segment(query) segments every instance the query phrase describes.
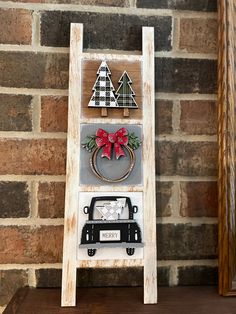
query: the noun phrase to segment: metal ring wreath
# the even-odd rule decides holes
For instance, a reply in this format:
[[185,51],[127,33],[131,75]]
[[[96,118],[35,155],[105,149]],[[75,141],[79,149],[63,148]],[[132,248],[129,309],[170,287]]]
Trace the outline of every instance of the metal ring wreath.
[[[137,136],[133,133],[129,133],[126,128],[120,128],[116,133],[110,133],[100,128],[96,132],[96,134],[87,137],[86,142],[81,145],[88,151],[93,153],[90,159],[90,166],[94,174],[99,178],[104,181],[112,183],[120,182],[124,180],[129,176],[133,169],[135,164],[136,159],[134,151],[136,149],[141,145],[141,142]],[[128,169],[120,177],[113,179],[105,177],[99,170],[97,164],[97,156],[101,148],[102,150],[101,157],[111,160],[111,155],[113,146],[114,147],[116,159],[118,159],[122,156],[125,157],[126,155],[124,151],[124,147],[126,149],[129,155],[130,159],[130,163]]]

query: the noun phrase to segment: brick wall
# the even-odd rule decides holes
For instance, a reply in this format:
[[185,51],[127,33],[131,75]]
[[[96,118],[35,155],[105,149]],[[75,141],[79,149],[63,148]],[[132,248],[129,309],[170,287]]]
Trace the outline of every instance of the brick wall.
[[[217,169],[216,114],[216,41],[217,35],[216,0],[159,0],[10,0],[0,1],[0,192],[0,306],[4,306],[17,288],[24,285],[43,287],[60,285],[62,252],[66,146],[68,78],[69,26],[71,22],[82,22],[85,26],[85,48],[136,50],[141,48],[141,25],[155,26],[156,100],[156,118],[157,210],[158,280],[160,285],[216,284],[217,280],[217,190],[216,181]],[[140,285],[142,281],[142,270],[86,270],[79,270],[79,285]]]

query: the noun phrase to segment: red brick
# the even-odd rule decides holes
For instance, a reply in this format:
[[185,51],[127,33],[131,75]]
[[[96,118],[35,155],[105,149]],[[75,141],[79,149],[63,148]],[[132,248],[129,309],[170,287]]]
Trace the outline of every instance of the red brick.
[[45,53],[39,52],[17,51],[0,51],[0,85],[4,87],[29,88],[34,88],[38,89],[42,88],[49,89],[47,88],[58,89],[68,89],[68,54],[60,53]]
[[157,174],[160,175],[170,175],[193,176],[217,176],[217,157],[218,155],[217,150],[218,150],[216,142],[186,142],[182,141],[178,142],[165,141],[161,141],[157,143],[157,152],[156,156]]
[[128,14],[108,13],[62,11],[56,10],[54,11],[43,11],[41,15],[41,46],[60,47],[68,47],[70,44],[70,23],[84,23],[84,38],[83,42],[84,48],[99,49],[132,50],[142,50],[142,42],[141,29],[143,25],[153,26],[155,30],[155,51],[170,51],[171,49],[172,20],[171,16],[146,15]]
[[68,98],[66,97],[59,97],[47,96],[43,97],[42,96],[41,105],[41,131],[46,132],[67,132],[67,127],[68,105]]
[[[123,267],[121,268],[78,268],[77,271],[77,283],[76,281],[78,287],[89,287],[122,286],[143,286],[143,271],[142,267]],[[61,269],[57,269],[49,268],[47,269],[43,268],[35,270],[36,276],[36,287],[43,288],[54,288],[61,287],[62,272]],[[167,286],[169,282],[170,267],[157,267],[158,285],[161,286]]]
[[65,174],[66,152],[66,141],[61,139],[21,139],[0,139],[0,174],[13,174],[20,175],[18,174],[34,175],[39,174],[58,175]]
[[180,187],[180,197],[181,201],[180,206],[180,212],[181,216],[186,217],[217,217],[218,206],[217,203],[217,182],[181,182]]
[[217,259],[218,234],[218,228],[217,224],[204,224],[195,226],[189,223],[185,224],[176,224],[167,223],[163,224],[157,224],[157,255],[159,260],[186,260],[209,259]]
[[38,227],[22,226],[0,226],[0,236],[1,240],[0,245],[0,263],[4,264],[7,263],[53,263],[57,263],[62,261],[63,228],[63,226],[42,226]]
[[179,58],[155,57],[155,88],[157,93],[183,93],[206,94],[215,94],[217,91],[217,64],[216,60],[210,59],[201,59],[183,58]]
[[217,1],[215,0],[197,0],[199,1],[193,0],[142,0],[138,0],[136,1],[138,9],[139,8],[160,9],[182,10],[194,11],[209,12],[213,12],[217,11]]
[[32,131],[32,96],[22,95],[18,95],[0,94],[0,113],[1,111],[0,120],[0,131]]
[[180,130],[185,133],[189,134],[200,135],[212,135],[216,134],[217,130],[217,104],[213,101],[196,100],[194,101],[181,101]]
[[38,211],[39,217],[44,218],[59,218],[64,217],[64,213],[65,191],[65,183],[63,182],[41,182],[39,183],[38,192]]
[[28,275],[26,270],[20,270],[12,269],[10,270],[0,270],[0,292],[1,290],[0,297],[0,306],[3,306],[7,304],[17,290],[18,289],[27,285],[28,283]]
[[155,109],[156,118],[155,116],[156,122],[156,131],[157,135],[160,134],[168,134],[172,133],[173,129],[172,128],[172,115],[173,103],[172,101],[164,100],[158,100],[156,103]]
[[194,265],[192,266],[182,266],[178,267],[178,285],[180,286],[189,285],[194,285],[201,286],[205,285],[209,286],[212,285],[216,286],[218,282],[218,267],[201,265]]
[[188,52],[201,53],[217,53],[217,20],[208,18],[182,18],[180,21],[180,37],[179,48]]
[[25,182],[7,182],[1,181],[0,184],[0,218],[16,218],[27,217],[29,216],[30,208],[30,195],[27,183]]
[[32,28],[32,12],[27,10],[19,9],[0,9],[0,43],[7,44],[31,44]]

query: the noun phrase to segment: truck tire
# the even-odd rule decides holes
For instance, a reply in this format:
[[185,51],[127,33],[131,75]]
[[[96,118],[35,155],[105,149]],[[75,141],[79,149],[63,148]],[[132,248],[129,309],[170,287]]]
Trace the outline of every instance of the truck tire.
[[126,248],[127,255],[132,256],[134,253],[135,252],[135,248]]
[[90,256],[91,257],[95,255],[96,251],[96,249],[89,249],[87,250],[88,256]]

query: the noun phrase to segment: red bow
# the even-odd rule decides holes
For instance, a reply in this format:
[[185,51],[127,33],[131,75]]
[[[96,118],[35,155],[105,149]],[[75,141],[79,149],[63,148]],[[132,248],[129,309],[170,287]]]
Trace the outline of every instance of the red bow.
[[97,135],[96,142],[97,146],[100,147],[105,146],[103,149],[101,157],[107,157],[110,161],[111,157],[112,144],[114,144],[116,159],[119,159],[120,156],[125,156],[125,152],[123,150],[121,146],[123,145],[127,145],[128,143],[128,131],[124,128],[119,129],[116,133],[108,133],[104,130],[100,128],[96,131],[96,137]]

